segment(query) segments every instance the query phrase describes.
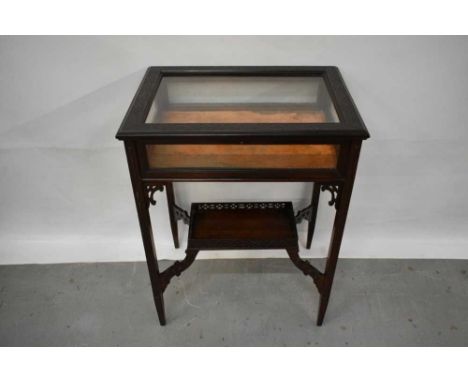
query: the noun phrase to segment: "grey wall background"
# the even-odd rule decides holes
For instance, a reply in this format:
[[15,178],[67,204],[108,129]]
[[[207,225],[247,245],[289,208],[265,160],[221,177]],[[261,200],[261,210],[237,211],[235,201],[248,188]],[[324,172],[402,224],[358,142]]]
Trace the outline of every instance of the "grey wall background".
[[[364,143],[342,251],[342,257],[405,257],[468,258],[468,75],[468,39],[463,37],[135,37],[30,37],[0,37],[0,263],[144,260],[123,148],[114,135],[147,66],[155,65],[338,65],[373,138]],[[176,198],[187,209],[190,202],[212,200],[292,200],[298,209],[307,204],[311,190],[311,184],[224,184],[206,183],[189,185],[181,183],[176,185]],[[164,194],[158,194],[158,206],[152,209],[158,254],[162,258],[182,258],[182,250],[173,251]],[[320,205],[316,238],[311,251],[302,250],[302,256],[325,257],[334,212],[326,204],[328,195],[324,193]],[[203,256],[283,256],[282,251],[208,253]],[[182,246],[185,242],[185,228],[181,224]],[[305,240],[305,228],[302,224],[301,245]]]

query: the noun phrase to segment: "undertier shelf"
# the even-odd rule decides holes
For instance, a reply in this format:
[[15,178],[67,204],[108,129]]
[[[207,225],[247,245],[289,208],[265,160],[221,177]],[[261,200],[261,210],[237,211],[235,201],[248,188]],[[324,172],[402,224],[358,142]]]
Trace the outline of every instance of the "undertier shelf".
[[209,250],[224,249],[262,249],[285,248],[297,246],[298,239],[293,207],[291,202],[238,202],[234,203],[193,203],[191,207],[188,248]]

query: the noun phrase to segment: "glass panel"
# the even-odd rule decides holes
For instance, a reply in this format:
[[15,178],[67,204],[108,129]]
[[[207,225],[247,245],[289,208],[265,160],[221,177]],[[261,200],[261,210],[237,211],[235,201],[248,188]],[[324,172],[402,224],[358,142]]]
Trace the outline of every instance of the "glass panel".
[[240,76],[167,76],[162,78],[161,82],[145,123],[310,123],[339,122],[338,117],[322,77],[262,77]]
[[219,168],[240,169],[244,168],[283,169],[299,169],[336,168],[339,146],[322,144],[282,144],[270,145],[236,144],[155,144],[146,146],[149,167],[154,169],[175,168]]

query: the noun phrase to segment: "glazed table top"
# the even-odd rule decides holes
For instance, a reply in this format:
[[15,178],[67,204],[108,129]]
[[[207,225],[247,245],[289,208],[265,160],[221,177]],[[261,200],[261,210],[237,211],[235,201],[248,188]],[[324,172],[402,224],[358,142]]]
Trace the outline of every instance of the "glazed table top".
[[369,135],[357,111],[337,67],[315,67],[149,67],[117,135],[117,139],[156,138],[171,139],[175,140],[190,137],[208,137],[216,139],[231,137],[269,137],[324,138],[349,137],[366,139]]

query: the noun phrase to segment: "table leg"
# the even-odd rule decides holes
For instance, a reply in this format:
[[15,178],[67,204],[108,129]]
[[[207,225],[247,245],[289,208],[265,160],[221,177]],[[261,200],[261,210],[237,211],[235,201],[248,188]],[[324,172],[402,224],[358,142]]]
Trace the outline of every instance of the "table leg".
[[135,144],[127,141],[125,144],[126,153],[137,210],[140,228],[144,247],[154,300],[160,324],[164,326],[166,322],[164,306],[163,291],[154,243],[153,234],[149,212],[149,208],[148,195],[146,187],[140,179]]
[[153,296],[160,324],[164,326],[166,322],[165,315],[163,293],[156,253],[150,216],[149,213],[149,208],[142,203],[137,207],[139,221],[145,252],[152,288]]
[[324,275],[324,286],[320,294],[320,298],[319,309],[317,319],[317,325],[322,325],[327,308],[332,286],[343,235],[355,177],[361,144],[360,142],[353,142],[350,148],[347,173],[344,182],[341,187],[338,197],[334,202],[336,205],[336,211],[329,250]]
[[309,249],[311,248],[312,239],[314,234],[315,227],[318,208],[318,205],[320,193],[320,184],[318,183],[314,183],[311,202],[311,207],[310,216],[308,222],[308,232],[307,237],[306,248]]
[[166,183],[166,192],[168,208],[169,213],[170,223],[173,239],[175,248],[179,248],[178,229],[178,225],[176,216],[175,205],[175,200],[173,184],[172,182],[170,183]]

